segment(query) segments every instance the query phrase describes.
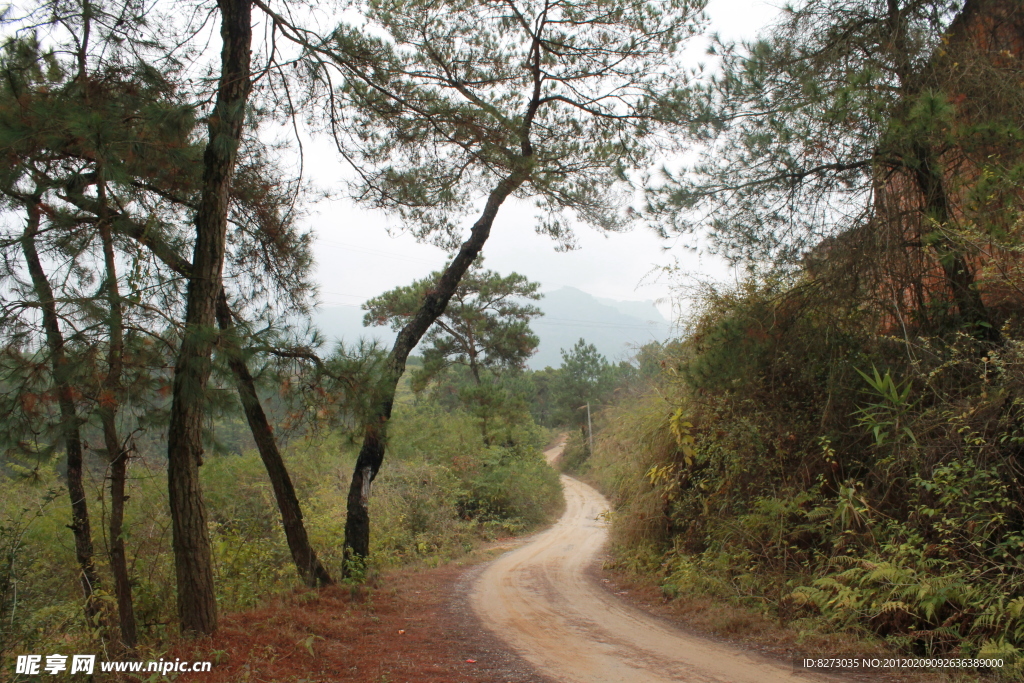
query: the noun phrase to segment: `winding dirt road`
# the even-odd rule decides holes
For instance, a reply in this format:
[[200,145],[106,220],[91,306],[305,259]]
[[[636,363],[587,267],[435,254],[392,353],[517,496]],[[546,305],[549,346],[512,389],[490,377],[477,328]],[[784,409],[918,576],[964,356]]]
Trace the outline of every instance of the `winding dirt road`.
[[[607,529],[601,513],[608,510],[608,502],[589,485],[562,475],[567,509],[557,524],[528,543],[500,557],[483,572],[472,590],[471,604],[483,623],[542,673],[562,683],[759,683],[827,681],[832,679],[795,673],[786,665],[683,632],[623,602],[596,584],[587,573],[607,540]],[[544,453],[550,462],[560,454],[561,446]]]

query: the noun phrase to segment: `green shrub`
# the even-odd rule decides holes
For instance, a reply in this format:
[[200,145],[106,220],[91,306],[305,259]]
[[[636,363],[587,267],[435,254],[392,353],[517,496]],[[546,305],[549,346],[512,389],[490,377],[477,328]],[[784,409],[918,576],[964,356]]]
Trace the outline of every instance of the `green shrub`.
[[590,455],[588,442],[584,434],[577,430],[573,430],[569,434],[566,440],[564,448],[558,464],[563,472],[572,473],[580,473],[585,469]]
[[1010,325],[1003,329],[1004,343],[996,349],[955,330],[944,337],[898,338],[874,332],[882,323],[862,311],[825,298],[806,283],[774,281],[706,297],[684,340],[661,353],[662,374],[623,394],[619,404],[604,412],[588,471],[614,500],[613,537],[621,567],[658,574],[667,595],[702,592],[787,619],[811,620],[817,629],[850,631],[882,637],[902,652],[951,656],[999,653],[1011,659],[1024,644],[1024,490],[1018,467],[1024,447],[1024,340]]
[[[552,517],[560,506],[561,494],[557,474],[544,463],[541,451],[547,432],[531,423],[503,425],[501,445],[484,445],[476,418],[429,404],[396,406],[385,463],[371,490],[370,511],[373,523],[368,571],[413,562],[435,564],[463,555],[482,541],[534,528]],[[67,500],[59,474],[49,465],[30,470],[8,465],[0,515],[0,654],[69,647],[69,637],[81,651],[97,651],[99,634],[85,627]],[[200,471],[208,511],[219,609],[233,611],[258,605],[270,595],[299,585],[264,466],[255,452],[209,456]],[[137,457],[130,465],[125,530],[136,615],[143,644],[154,645],[176,633],[175,583],[165,469],[159,464]],[[292,442],[282,452],[297,492],[312,545],[333,577],[341,576],[346,503],[357,447],[341,433]],[[87,474],[96,564],[104,583],[99,594],[107,611],[106,623],[115,624],[116,605],[109,593],[111,583],[106,553],[104,477],[98,461]]]

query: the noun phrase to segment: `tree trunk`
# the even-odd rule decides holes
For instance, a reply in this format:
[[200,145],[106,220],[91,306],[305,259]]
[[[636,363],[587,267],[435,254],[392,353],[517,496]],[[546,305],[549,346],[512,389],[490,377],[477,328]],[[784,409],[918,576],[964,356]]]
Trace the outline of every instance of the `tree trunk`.
[[481,215],[472,228],[470,236],[461,246],[459,252],[443,273],[436,287],[428,293],[421,307],[399,333],[389,356],[381,383],[377,388],[376,406],[366,425],[363,442],[355,465],[347,500],[347,514],[345,532],[344,571],[348,576],[362,566],[369,554],[370,526],[368,507],[371,485],[382,465],[387,435],[387,424],[392,412],[397,385],[404,371],[408,356],[432,323],[443,314],[462,277],[480,253],[489,235],[492,224],[500,206],[528,177],[528,170],[516,170],[500,182],[491,192]]
[[80,581],[83,592],[87,620],[94,626],[99,610],[99,604],[94,598],[94,591],[99,587],[99,580],[93,560],[93,547],[86,495],[83,483],[83,451],[73,390],[70,379],[71,370],[65,352],[65,342],[59,324],[53,292],[40,261],[35,242],[41,219],[41,196],[35,195],[26,200],[25,204],[28,214],[27,225],[21,240],[21,244],[40,309],[61,417],[61,424],[67,459],[67,480],[72,513],[71,529],[74,537],[76,558],[80,569]]
[[272,484],[289,548],[298,571],[304,582],[310,587],[329,585],[334,582],[319,560],[309,541],[303,521],[301,507],[272,430],[258,397],[253,378],[247,366],[235,334],[231,311],[223,289],[217,300],[217,316],[222,335],[222,347],[227,355],[229,367],[235,376],[238,393],[253,437]]
[[[110,545],[109,553],[114,580],[122,642],[129,648],[134,648],[137,643],[137,629],[134,612],[130,578],[125,551],[123,521],[124,517],[126,479],[129,456],[128,449],[120,447],[110,462],[110,481],[111,511],[109,523]],[[107,435],[108,430],[105,423],[104,430],[108,450],[111,442]],[[120,446],[120,441],[113,441]]]
[[[976,285],[973,271],[961,250],[941,233],[933,245],[938,257],[962,322],[975,326],[973,331],[978,338],[994,343],[1000,343],[1001,335],[996,327]],[[915,179],[924,200],[925,225],[930,219],[944,229],[952,218],[948,197],[945,189],[942,170],[934,153],[926,144],[916,148],[913,170]]]
[[211,548],[199,477],[203,451],[202,436],[206,386],[210,374],[217,298],[222,288],[221,279],[225,249],[229,187],[236,159],[250,86],[251,0],[219,0],[222,39],[221,72],[216,103],[208,122],[209,139],[204,155],[204,168],[200,204],[195,218],[196,238],[188,289],[185,327],[174,374],[168,443],[168,479],[180,625],[183,633],[210,634],[217,629],[217,620]]
[[[476,353],[472,350],[468,353],[471,372],[478,390],[481,394],[479,400],[482,398],[483,385],[478,364],[476,360]],[[481,425],[482,439],[485,446],[490,446],[488,430],[488,424],[487,407],[481,412]],[[470,345],[474,344],[471,336],[470,338]]]
[[[221,344],[229,359],[229,366],[236,378],[236,384],[249,426],[273,485],[287,540],[294,560],[302,578],[309,586],[330,584],[334,581],[318,559],[308,540],[299,503],[289,476],[279,452],[273,432],[260,403],[251,375],[248,370],[234,334],[233,316],[222,288],[217,300],[217,322],[222,331]],[[167,245],[147,234],[144,226],[123,219],[118,225],[122,233],[144,245],[159,259],[178,274],[190,277],[193,265],[179,256]],[[79,203],[84,205],[84,197]]]
[[[98,223],[104,256],[109,316],[108,367],[100,399],[100,412],[105,446],[110,464],[110,486],[111,512],[109,522],[109,554],[117,602],[120,631],[123,644],[133,649],[137,643],[137,633],[130,582],[125,550],[123,526],[128,453],[118,434],[116,420],[122,388],[121,383],[123,364],[123,315],[118,286],[112,234],[105,210]],[[105,182],[100,177],[98,190],[101,208],[106,206]]]

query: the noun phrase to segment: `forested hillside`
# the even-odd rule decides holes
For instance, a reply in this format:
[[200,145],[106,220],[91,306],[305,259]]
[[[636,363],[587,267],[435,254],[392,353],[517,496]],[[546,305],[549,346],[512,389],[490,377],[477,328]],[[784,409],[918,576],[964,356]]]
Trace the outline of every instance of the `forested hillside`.
[[1016,2],[981,0],[958,6],[929,2],[884,3],[811,0],[790,13],[758,43],[725,51],[724,70],[706,92],[709,116],[718,117],[707,159],[668,178],[652,200],[667,218],[666,230],[707,229],[719,247],[750,265],[750,275],[738,286],[706,286],[680,340],[641,355],[641,383],[624,388],[597,420],[594,453],[578,441],[568,461],[612,494],[618,566],[657,577],[665,596],[709,596],[753,609],[805,633],[849,632],[881,638],[901,653],[934,656],[1000,656],[1019,663],[1024,643],[1024,431],[1024,343],[1021,256],[1024,149],[1024,9]]
[[[557,367],[560,362],[559,350],[570,347],[582,336],[595,345],[602,354],[615,361],[627,359],[640,347],[652,341],[664,341],[670,335],[670,326],[652,301],[619,301],[594,297],[570,286],[547,292],[534,304],[543,312],[543,316],[533,321],[532,326],[539,339],[537,351],[528,361],[529,368],[540,370],[547,366]],[[393,335],[378,327],[368,328],[363,326],[363,313],[358,306],[322,306],[313,313],[313,321],[329,345],[342,340],[350,343],[361,338],[391,339]]]

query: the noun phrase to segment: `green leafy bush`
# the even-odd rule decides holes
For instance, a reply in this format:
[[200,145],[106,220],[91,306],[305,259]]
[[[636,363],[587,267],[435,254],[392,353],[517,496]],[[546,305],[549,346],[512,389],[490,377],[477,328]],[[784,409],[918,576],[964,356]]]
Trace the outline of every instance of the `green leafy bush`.
[[562,471],[570,473],[579,473],[583,471],[586,465],[590,455],[588,442],[585,435],[578,430],[574,430],[569,433],[567,438],[559,461],[559,465]]
[[959,657],[997,653],[1011,660],[1024,645],[1024,492],[1019,465],[1024,446],[1024,340],[1011,325],[998,349],[956,330],[943,337],[895,337],[875,332],[882,323],[862,310],[845,308],[804,282],[777,280],[743,285],[734,292],[707,295],[684,340],[661,354],[662,375],[624,394],[619,404],[603,413],[589,471],[614,498],[613,533],[621,566],[659,574],[666,594],[701,593],[742,604],[786,620],[809,620],[802,628],[849,631],[884,638],[898,651]]

